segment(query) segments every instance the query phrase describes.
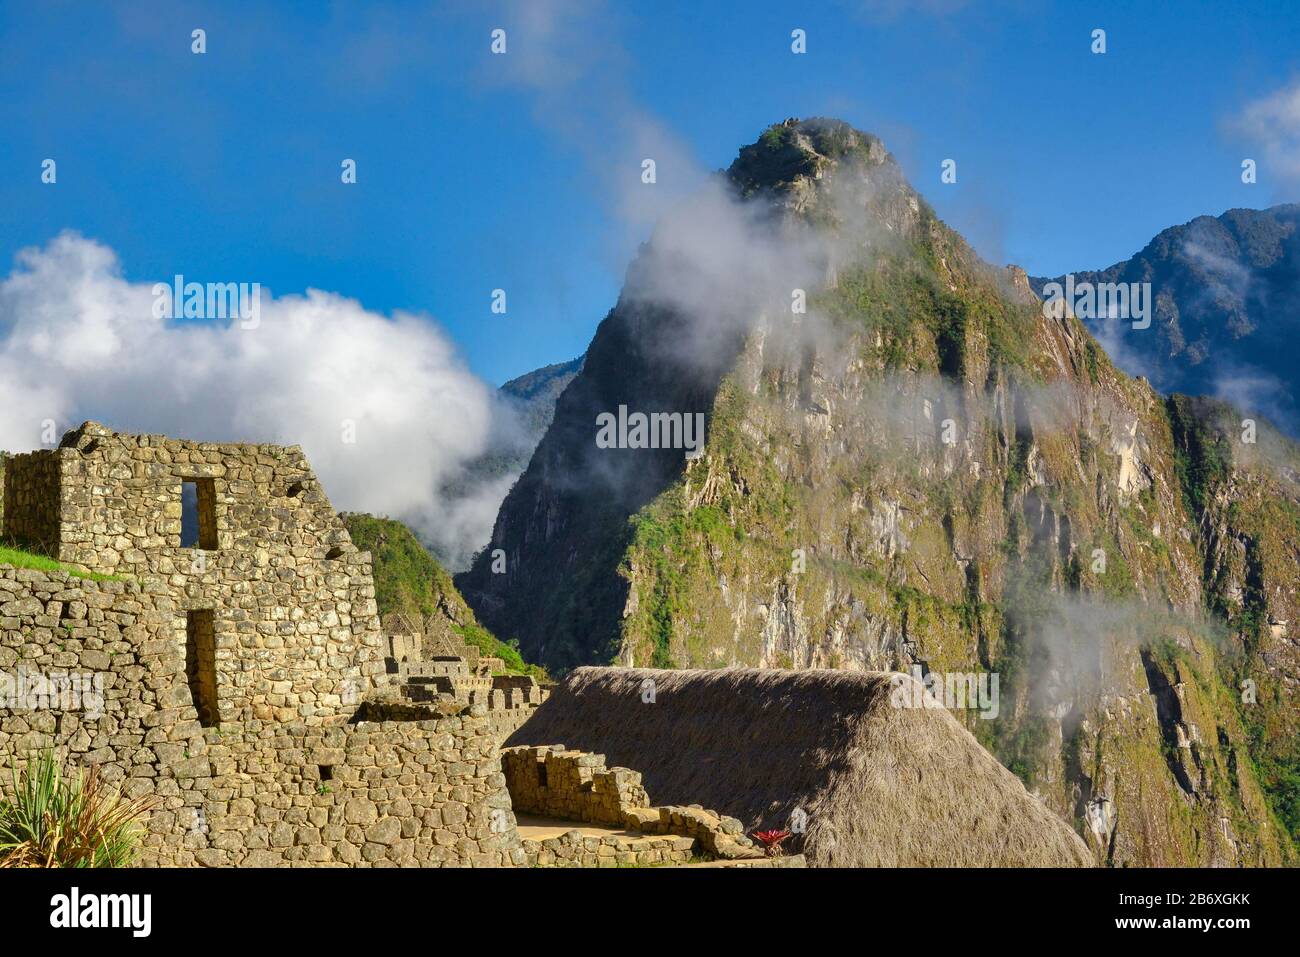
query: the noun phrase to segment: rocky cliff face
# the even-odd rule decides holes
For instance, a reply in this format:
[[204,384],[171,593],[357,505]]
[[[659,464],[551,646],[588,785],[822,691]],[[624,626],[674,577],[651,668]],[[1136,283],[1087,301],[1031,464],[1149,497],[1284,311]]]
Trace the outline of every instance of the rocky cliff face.
[[[1298,544],[1294,450],[1273,435],[1265,457],[1194,402],[1168,399],[1118,371],[1078,319],[1046,317],[1023,272],[986,266],[905,182],[879,140],[831,120],[774,126],[727,171],[725,214],[661,228],[631,268],[623,297],[599,328],[582,371],[560,399],[552,426],[500,512],[490,547],[459,583],[486,624],[535,659],[562,670],[587,661],[674,667],[766,666],[998,674],[998,713],[959,712],[966,725],[1050,807],[1074,822],[1100,861],[1116,864],[1275,864],[1291,858],[1287,797],[1296,757],[1277,743],[1295,737],[1296,644],[1270,620],[1290,619]],[[707,442],[697,458],[676,449],[599,449],[595,418],[618,409],[705,414]],[[1245,678],[1257,686],[1256,704],[1242,701]]]
[[453,571],[463,571],[468,567],[486,532],[483,526],[492,516],[509,489],[523,472],[539,442],[551,424],[557,399],[582,366],[583,356],[569,361],[546,366],[504,383],[498,390],[496,412],[488,451],[470,461],[439,489],[439,498],[445,503],[448,514],[461,516],[467,527],[458,530],[439,527],[436,535],[427,532],[424,544],[443,566]]

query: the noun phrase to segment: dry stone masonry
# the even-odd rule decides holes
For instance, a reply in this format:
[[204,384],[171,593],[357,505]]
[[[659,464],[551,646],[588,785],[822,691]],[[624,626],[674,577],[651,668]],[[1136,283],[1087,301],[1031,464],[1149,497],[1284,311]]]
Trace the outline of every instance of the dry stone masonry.
[[526,862],[499,769],[495,737],[477,718],[449,717],[435,721],[365,723],[328,728],[255,722],[223,734],[208,728],[194,767],[182,767],[196,776],[178,778],[180,806],[151,815],[145,863],[168,865],[323,866],[502,866]]
[[440,703],[460,708],[481,705],[491,711],[517,711],[517,728],[550,693],[531,675],[506,675],[503,659],[480,654],[479,649],[456,636],[438,616],[430,616],[419,625],[407,615],[396,613],[384,617],[382,624],[387,645],[386,670],[394,679],[402,697],[412,702]]
[[52,747],[72,766],[99,765],[106,779],[129,796],[154,795],[140,862],[147,865],[508,865],[525,863],[499,761],[496,731],[484,716],[458,715],[427,721],[315,725],[254,720],[203,727],[186,676],[185,635],[164,582],[90,581],[62,573],[0,567],[0,768],[21,762],[34,751]]
[[[59,560],[66,569],[48,572],[0,565],[0,778],[42,749],[51,749],[71,768],[93,765],[127,796],[151,799],[139,863],[149,866],[605,866],[683,863],[692,858],[752,861],[762,857],[736,821],[696,807],[651,808],[638,772],[605,766],[603,757],[554,747],[509,749],[503,767],[500,741],[528,719],[549,693],[531,677],[504,674],[504,666],[434,623],[377,616],[370,554],[357,551],[298,447],[184,442],[159,436],[118,434],[89,421],[65,436],[59,448],[15,456],[5,462],[3,540]],[[520,837],[515,807],[564,820],[612,825],[595,835],[550,822],[534,840]]]
[[604,756],[567,750],[560,746],[546,747],[518,747],[505,749],[502,754],[503,768],[515,807],[523,811],[560,819],[619,825],[624,825],[626,816],[630,811],[649,807],[649,801],[639,773],[625,768],[606,769]]
[[628,833],[611,833],[591,834],[574,828],[558,834],[542,836],[537,828],[525,828],[525,834],[537,834],[536,838],[524,836],[523,849],[529,866],[544,867],[605,867],[682,865],[692,861],[696,853],[696,841],[689,837],[673,836],[661,837]]
[[485,655],[453,633],[444,620],[432,615],[422,623],[398,613],[385,616],[382,625],[386,647],[385,665],[388,684],[368,694],[359,715],[374,720],[389,719],[412,720],[435,718],[442,715],[466,713],[483,716],[500,742],[518,729],[550,694],[533,676],[505,674],[502,659]]
[[[125,436],[89,422],[65,437],[60,448],[11,457],[5,471],[5,539],[108,579],[0,566],[0,769],[20,765],[36,749],[51,748],[71,766],[95,765],[128,796],[153,796],[140,863],[148,865],[521,865],[526,863],[499,764],[498,731],[481,706],[407,721],[362,721],[364,705],[389,683],[368,553],[357,551],[298,448],[190,443],[157,436]],[[183,521],[182,485],[193,481],[192,522]],[[192,526],[192,541],[181,542],[185,524]]]
[[[604,755],[568,750],[563,745],[510,747],[502,750],[502,765],[513,808],[518,812],[536,814],[547,818],[615,825],[643,835],[671,835],[687,841],[666,846],[677,853],[697,847],[701,853],[722,860],[758,859],[764,855],[745,834],[741,821],[698,807],[652,807],[639,772],[622,767],[606,768]],[[575,839],[569,841],[575,852],[568,856],[560,854],[561,847],[549,848],[556,864],[578,859],[601,844],[579,847]],[[603,845],[624,852],[637,850],[619,846],[618,840],[606,840]],[[670,855],[664,862],[681,858]],[[531,859],[535,851],[527,848]]]
[[[352,713],[363,694],[384,674],[383,650],[368,553],[357,551],[298,447],[184,442],[160,436],[118,434],[90,421],[64,437],[60,448],[11,457],[5,472],[5,537],[33,550],[98,573],[164,582],[178,617],[194,635],[190,671],[200,676],[216,672],[215,701],[199,701],[206,721],[269,720],[315,724]],[[183,545],[183,485],[193,482],[197,537],[193,545]]]

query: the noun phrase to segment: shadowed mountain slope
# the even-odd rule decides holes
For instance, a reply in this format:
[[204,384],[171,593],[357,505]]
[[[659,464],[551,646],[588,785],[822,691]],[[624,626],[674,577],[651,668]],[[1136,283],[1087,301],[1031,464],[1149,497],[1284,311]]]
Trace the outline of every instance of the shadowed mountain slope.
[[[1154,301],[1151,327],[1139,330],[1116,320],[1086,319],[1087,325],[1126,372],[1148,376],[1160,391],[1220,395],[1247,411],[1268,416],[1294,438],[1300,437],[1300,416],[1295,371],[1300,358],[1300,204],[1286,204],[1263,210],[1232,209],[1217,217],[1203,216],[1163,231],[1133,257],[1102,270],[1074,272],[1075,283],[1150,283]],[[1037,277],[1031,280],[1036,291],[1052,280]]]

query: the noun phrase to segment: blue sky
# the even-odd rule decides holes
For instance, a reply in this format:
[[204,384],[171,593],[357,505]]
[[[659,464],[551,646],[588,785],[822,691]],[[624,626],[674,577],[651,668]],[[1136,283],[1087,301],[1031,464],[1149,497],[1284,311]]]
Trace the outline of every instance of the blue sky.
[[[916,187],[989,259],[1045,273],[1106,266],[1137,251],[1160,229],[1205,213],[1297,200],[1300,192],[1233,124],[1248,106],[1293,82],[1300,71],[1300,15],[1291,3],[1198,4],[815,0],[693,3],[172,4],[4,3],[0,8],[0,277],[9,273],[15,252],[71,228],[112,248],[133,283],[184,275],[206,281],[259,281],[280,295],[315,287],[358,299],[369,311],[423,311],[442,323],[474,372],[493,383],[581,352],[617,295],[624,269],[658,207],[628,209],[643,155],[656,155],[662,195],[678,195],[704,171],[723,167],[769,124],[789,116],[834,115],[883,137]],[[1247,155],[1261,160],[1258,185],[1242,185],[1239,165]],[[491,29],[507,30],[506,55],[489,53]],[[957,159],[958,183],[940,185],[940,163]],[[358,183],[340,183],[342,159],[358,161]],[[39,181],[44,158],[58,161],[57,185]],[[791,53],[790,31],[806,29],[808,53]],[[507,315],[489,311],[494,288],[507,290]],[[207,54],[189,52],[195,27],[207,30]],[[1107,30],[1106,54],[1090,53],[1090,32]]]

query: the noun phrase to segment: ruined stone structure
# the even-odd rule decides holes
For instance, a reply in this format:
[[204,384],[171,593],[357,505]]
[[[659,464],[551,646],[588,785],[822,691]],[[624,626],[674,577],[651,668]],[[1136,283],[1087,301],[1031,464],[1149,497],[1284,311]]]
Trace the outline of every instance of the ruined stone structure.
[[[616,863],[678,863],[695,855],[726,861],[755,861],[765,856],[744,833],[743,822],[696,805],[652,807],[639,772],[623,767],[607,768],[604,755],[566,749],[563,745],[513,747],[502,750],[502,766],[514,810],[520,814],[536,814],[544,818],[597,823],[624,828],[627,832],[598,838],[557,835],[552,845],[524,840],[524,852],[531,864],[609,866]],[[675,839],[666,843],[643,840],[658,835]]]
[[529,867],[598,867],[684,865],[696,857],[697,842],[693,838],[675,835],[661,836],[622,832],[594,834],[561,825],[552,827],[523,826],[523,848]]
[[146,865],[287,865],[302,864],[507,865],[525,862],[499,761],[498,734],[482,712],[417,721],[316,724],[254,720],[202,725],[187,676],[185,638],[178,603],[163,580],[94,582],[62,573],[0,567],[0,767],[7,767],[37,749],[52,747],[72,765],[98,764],[108,782],[119,785],[127,796],[154,795],[141,860]]
[[[298,447],[184,442],[155,435],[123,435],[89,422],[65,436],[60,447],[12,457],[5,470],[5,538],[64,562],[104,574],[162,581],[175,606],[177,641],[188,631],[187,666],[200,717],[205,724],[251,719],[316,724],[352,713],[363,695],[384,675],[384,655],[368,554],[357,551]],[[182,514],[186,482],[192,489],[192,521]]]
[[566,750],[561,746],[547,747],[516,747],[503,750],[502,762],[512,800],[519,810],[554,818],[622,825],[630,812],[649,807],[649,801],[639,773],[626,768],[606,769],[603,755]]
[[[693,835],[716,857],[729,857],[708,835],[732,836],[784,829],[793,832],[785,850],[802,852],[811,866],[1089,866],[1091,857],[1083,840],[994,759],[945,708],[899,706],[894,689],[916,680],[903,674],[750,669],[674,670],[583,667],[571,672],[534,716],[507,740],[502,763],[515,810],[522,813],[581,815],[607,820],[615,805],[629,830]],[[641,788],[668,807],[639,807]],[[639,774],[605,766],[606,759]]]
[[[128,798],[150,798],[140,861],[145,866],[603,866],[683,863],[694,858],[763,863],[739,821],[696,807],[651,807],[638,773],[559,746],[509,749],[503,770],[500,740],[521,727],[549,694],[530,676],[504,674],[504,664],[464,643],[441,622],[377,617],[370,556],[355,549],[299,448],[183,442],[159,436],[123,435],[88,422],[65,436],[60,448],[11,457],[4,472],[4,538],[70,566],[51,572],[0,565],[0,773],[19,765],[37,750],[51,749],[70,767],[93,765]],[[525,840],[514,814],[515,806],[549,818]],[[588,832],[556,823],[555,818],[587,825]]]
[[[191,443],[155,436],[125,436],[89,422],[65,437],[60,448],[11,457],[5,471],[5,538],[109,579],[0,566],[0,769],[19,764],[35,749],[52,748],[71,766],[95,765],[128,796],[153,796],[141,860],[145,865],[517,865],[526,863],[500,766],[498,742],[502,732],[481,703],[414,715],[412,720],[365,721],[365,705],[389,683],[368,553],[357,552],[298,448]],[[191,500],[182,498],[185,482],[194,483]]]
[[504,662],[499,658],[482,655],[478,649],[458,638],[447,626],[446,622],[433,615],[419,624],[409,616],[398,613],[385,616],[382,625],[387,646],[386,667],[396,691],[388,694],[390,702],[400,696],[400,706],[409,710],[411,705],[427,705],[443,714],[481,706],[490,712],[493,723],[504,737],[519,727],[546,698],[550,692],[529,675],[504,674]]

